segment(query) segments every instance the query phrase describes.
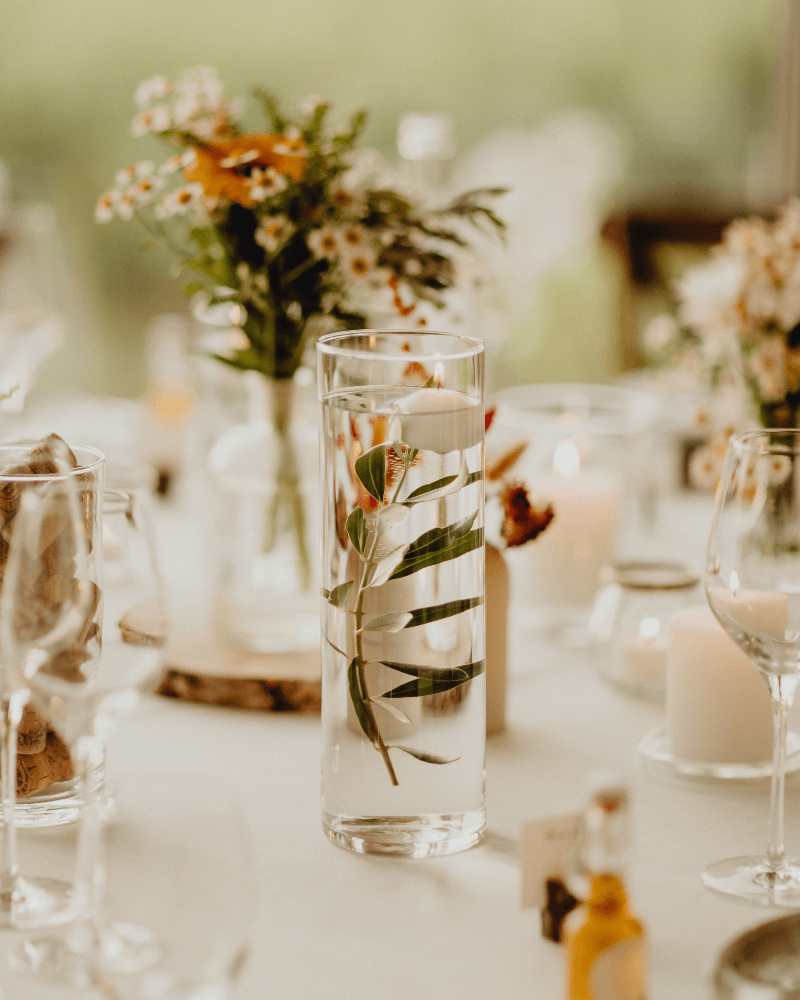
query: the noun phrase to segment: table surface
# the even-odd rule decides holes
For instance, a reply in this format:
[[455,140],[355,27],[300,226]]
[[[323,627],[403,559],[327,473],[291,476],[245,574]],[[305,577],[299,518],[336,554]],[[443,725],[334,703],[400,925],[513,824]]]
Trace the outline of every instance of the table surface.
[[[633,839],[629,884],[634,907],[648,930],[650,1000],[706,1000],[716,956],[727,941],[748,927],[780,914],[717,896],[701,886],[700,871],[711,860],[761,851],[766,842],[769,781],[735,782],[691,781],[653,771],[635,752],[640,737],[663,722],[663,707],[620,694],[598,678],[591,654],[537,643],[518,620],[513,631],[507,731],[487,741],[487,842],[474,850],[445,858],[417,861],[359,856],[336,847],[322,835],[319,812],[319,718],[304,716],[243,712],[153,698],[111,739],[108,768],[112,781],[147,772],[224,781],[237,791],[251,845],[252,882],[256,898],[248,957],[234,994],[240,1000],[262,1000],[264,996],[352,1000],[374,995],[384,1000],[461,1000],[486,997],[555,1000],[564,995],[564,950],[540,937],[538,911],[520,909],[520,873],[514,851],[523,821],[576,810],[581,806],[586,774],[599,766],[619,769],[631,780]],[[682,498],[662,505],[658,534],[651,539],[651,552],[671,538],[670,554],[700,558],[710,522],[710,505],[706,499]],[[168,574],[174,593],[185,587],[198,556],[185,511],[179,505],[160,511],[159,529],[173,555]],[[34,871],[70,832],[56,830],[22,836],[24,870]],[[800,852],[800,778],[788,778],[786,824],[788,851]],[[0,969],[0,979],[10,999],[59,996]]]

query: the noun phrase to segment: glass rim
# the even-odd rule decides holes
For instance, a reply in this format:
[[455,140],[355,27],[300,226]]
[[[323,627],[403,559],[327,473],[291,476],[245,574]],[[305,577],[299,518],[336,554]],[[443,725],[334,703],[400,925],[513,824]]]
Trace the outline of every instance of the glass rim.
[[[743,432],[731,436],[729,444],[731,448],[754,454],[765,454],[772,451],[779,451],[796,453],[800,454],[800,428],[763,428]],[[784,443],[775,440],[773,447],[758,447],[762,444],[780,436],[795,439]]]
[[413,361],[419,358],[429,360],[432,354],[400,350],[395,353],[381,353],[355,348],[337,347],[337,342],[353,337],[384,336],[388,335],[400,337],[417,336],[431,336],[451,339],[464,345],[465,349],[441,355],[441,361],[456,361],[477,357],[485,352],[485,344],[479,339],[445,331],[424,329],[402,330],[380,329],[366,329],[340,331],[324,335],[317,342],[317,352],[332,356],[350,357],[362,360],[372,360],[377,359],[388,362]]
[[605,582],[614,583],[626,589],[637,590],[664,590],[691,589],[699,583],[701,576],[699,572],[686,563],[662,560],[642,560],[640,561],[622,561],[609,564],[604,570]]
[[[0,470],[0,482],[20,482],[29,483],[35,481],[48,481],[65,480],[76,476],[95,472],[101,468],[106,460],[105,454],[95,447],[86,445],[69,446],[77,460],[79,451],[94,456],[94,461],[87,464],[78,464],[75,468],[63,473],[21,474],[7,474]],[[24,440],[0,442],[0,459],[4,450],[17,449],[29,449],[41,443],[41,439]]]

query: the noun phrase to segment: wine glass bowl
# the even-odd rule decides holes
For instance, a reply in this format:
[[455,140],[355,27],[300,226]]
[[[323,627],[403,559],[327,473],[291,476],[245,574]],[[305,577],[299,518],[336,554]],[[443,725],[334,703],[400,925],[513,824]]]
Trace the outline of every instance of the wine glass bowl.
[[720,623],[760,672],[770,691],[775,727],[770,814],[770,840],[766,855],[728,859],[709,866],[701,876],[709,888],[757,904],[796,908],[800,906],[800,858],[787,858],[784,848],[783,815],[787,714],[800,681],[800,430],[768,429],[735,436],[730,441],[717,494],[707,556],[705,582],[709,605]]

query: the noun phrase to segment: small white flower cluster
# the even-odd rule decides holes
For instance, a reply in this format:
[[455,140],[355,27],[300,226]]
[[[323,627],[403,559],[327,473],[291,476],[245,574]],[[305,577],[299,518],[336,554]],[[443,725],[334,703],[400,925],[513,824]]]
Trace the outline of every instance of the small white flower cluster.
[[328,224],[312,230],[307,237],[308,248],[319,259],[325,258],[335,266],[345,278],[351,281],[386,284],[390,273],[376,264],[381,246],[376,245],[367,228],[357,223],[341,225]]
[[725,364],[743,355],[745,377],[752,387],[759,402],[772,403],[782,401],[787,393],[800,390],[800,352],[798,345],[787,341],[787,336],[800,322],[800,200],[794,198],[781,210],[774,224],[759,218],[736,220],[725,232],[722,243],[713,252],[709,261],[686,272],[675,287],[679,301],[679,319],[699,337],[701,353],[709,364]]
[[131,125],[133,135],[142,136],[151,132],[159,135],[172,130],[189,133],[203,140],[212,141],[238,116],[238,104],[225,94],[224,88],[214,69],[200,66],[186,71],[181,80],[171,81],[162,76],[155,76],[140,83],[135,93],[135,103],[139,109]]
[[[189,165],[195,158],[194,149],[183,154],[174,156],[156,169],[151,161],[142,161],[129,165],[118,172],[115,177],[115,187],[104,193],[98,200],[95,211],[95,219],[99,222],[109,222],[115,215],[128,221],[136,210],[153,202],[158,194],[165,188],[167,176]],[[197,183],[183,185],[167,193],[154,205],[153,213],[156,218],[163,219],[179,214],[183,214],[202,205],[202,187]]]

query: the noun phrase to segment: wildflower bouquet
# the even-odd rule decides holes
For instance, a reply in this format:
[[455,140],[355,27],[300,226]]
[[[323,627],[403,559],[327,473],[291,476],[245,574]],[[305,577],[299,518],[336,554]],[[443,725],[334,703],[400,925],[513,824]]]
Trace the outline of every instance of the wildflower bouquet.
[[683,364],[704,373],[710,387],[728,396],[735,387],[754,404],[761,426],[797,426],[800,415],[800,200],[794,199],[780,210],[774,223],[757,217],[737,220],[725,230],[721,244],[712,249],[709,261],[686,271],[677,284],[678,316],[677,340]]
[[343,132],[328,129],[329,103],[309,98],[293,118],[285,116],[270,93],[254,91],[267,122],[267,131],[245,132],[237,102],[228,97],[214,70],[196,67],[175,82],[160,76],[142,82],[134,96],[139,109],[131,126],[135,135],[153,134],[171,146],[175,153],[157,168],[149,161],[128,166],[116,176],[116,186],[99,198],[95,217],[100,221],[136,218],[175,254],[187,292],[200,307],[214,309],[240,333],[234,347],[219,360],[242,370],[254,369],[276,379],[289,379],[300,364],[309,339],[333,329],[358,328],[392,313],[408,326],[426,326],[432,309],[441,308],[458,275],[457,256],[468,247],[465,223],[502,231],[503,224],[485,201],[502,191],[495,189],[469,192],[437,209],[386,183],[385,169],[375,153],[354,153],[365,123],[365,112],[356,112]]

